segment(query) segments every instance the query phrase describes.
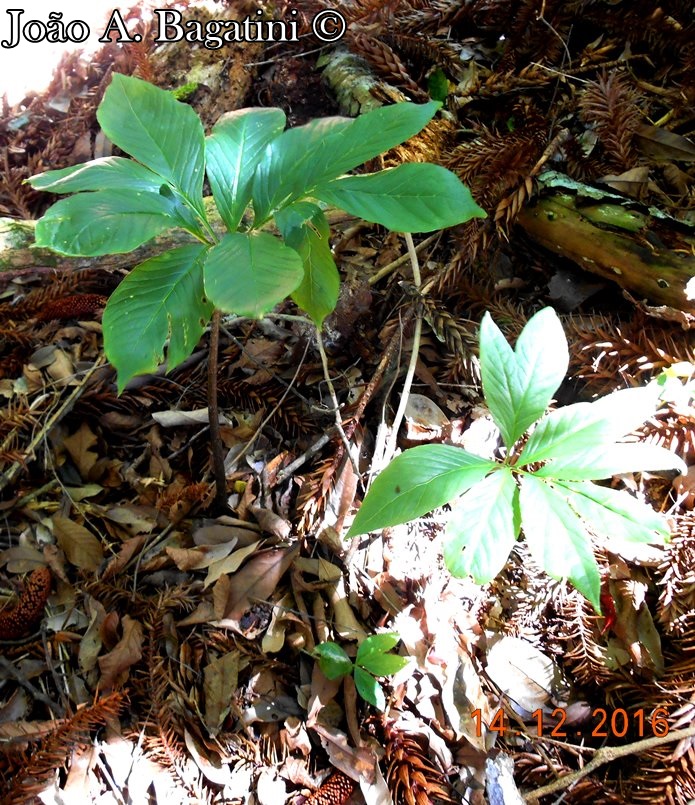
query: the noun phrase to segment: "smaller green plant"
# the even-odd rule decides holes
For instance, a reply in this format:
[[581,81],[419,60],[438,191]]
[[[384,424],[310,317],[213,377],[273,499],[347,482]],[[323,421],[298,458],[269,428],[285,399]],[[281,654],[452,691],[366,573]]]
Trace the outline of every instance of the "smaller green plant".
[[374,481],[349,531],[348,537],[407,522],[455,500],[445,533],[444,560],[454,576],[470,575],[478,583],[488,583],[501,571],[522,529],[532,555],[550,577],[568,580],[600,611],[600,577],[590,538],[599,537],[615,551],[629,542],[664,543],[670,533],[662,516],[628,494],[592,482],[635,470],[685,469],[682,461],[667,449],[643,444],[616,441],[642,424],[657,409],[662,388],[659,384],[617,391],[592,403],[582,402],[545,413],[569,366],[567,341],[559,319],[551,308],[545,308],[529,320],[513,350],[487,312],[480,329],[480,360],[484,398],[504,443],[501,461],[489,460],[450,445],[425,445],[411,449],[396,458]]
[[317,659],[322,672],[329,679],[334,680],[349,675],[353,676],[357,691],[364,700],[383,711],[385,707],[385,698],[383,690],[376,678],[390,675],[399,671],[407,665],[409,660],[404,657],[389,653],[399,641],[400,637],[397,633],[374,634],[367,638],[359,645],[354,663],[339,644],[329,641],[321,643],[314,648],[313,656]]

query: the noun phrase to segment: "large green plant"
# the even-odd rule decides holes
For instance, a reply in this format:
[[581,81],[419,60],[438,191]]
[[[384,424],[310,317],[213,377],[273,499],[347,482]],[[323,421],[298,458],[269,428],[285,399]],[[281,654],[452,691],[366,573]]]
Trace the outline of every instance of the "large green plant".
[[[345,173],[418,133],[441,106],[437,101],[419,105],[404,103],[382,108],[355,119],[325,118],[285,131],[285,115],[279,108],[241,109],[222,116],[207,138],[196,112],[165,91],[136,78],[115,74],[99,107],[96,117],[109,140],[134,159],[111,157],[33,177],[29,181],[36,190],[77,194],[56,202],[36,224],[36,244],[64,254],[88,256],[128,252],[170,228],[181,227],[197,240],[138,264],[110,297],[103,318],[105,353],[117,370],[119,393],[134,375],[153,371],[164,359],[165,345],[168,370],[181,363],[193,350],[215,309],[248,317],[261,317],[290,295],[318,327],[336,305],[340,280],[328,243],[329,227],[323,208],[328,204],[391,229],[408,232],[444,228],[484,214],[459,179],[444,168],[430,164],[409,164],[367,175],[343,177]],[[215,203],[228,232],[219,238],[209,222],[203,198],[203,185],[206,172]],[[263,231],[273,218],[280,235]]]
[[403,452],[379,475],[366,496],[347,536],[352,536],[412,520],[456,499],[446,529],[444,556],[447,567],[456,576],[471,575],[477,583],[487,583],[500,572],[522,529],[532,554],[544,570],[554,578],[567,578],[599,610],[600,580],[590,535],[606,539],[615,550],[627,542],[663,542],[670,534],[663,517],[628,494],[591,482],[634,470],[684,469],[683,461],[666,449],[642,444],[615,442],[644,422],[656,409],[661,389],[658,385],[620,390],[591,403],[581,402],[544,414],[568,369],[568,347],[560,322],[552,308],[544,308],[529,321],[512,349],[488,313],[483,318],[480,334],[480,364],[485,401],[502,435],[504,458],[494,462],[449,445],[424,445]]

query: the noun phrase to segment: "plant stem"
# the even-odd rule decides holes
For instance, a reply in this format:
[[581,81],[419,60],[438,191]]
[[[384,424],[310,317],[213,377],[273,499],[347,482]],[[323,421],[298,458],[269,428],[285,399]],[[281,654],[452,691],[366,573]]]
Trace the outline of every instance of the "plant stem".
[[221,312],[216,308],[212,316],[208,365],[208,385],[207,392],[211,450],[213,473],[216,485],[215,506],[221,509],[225,509],[227,504],[226,487],[226,478],[223,448],[220,431],[217,389],[218,356],[219,344],[220,320]]
[[[384,455],[384,463],[390,461],[395,451],[400,425],[404,417],[418,358],[422,327],[422,314],[419,308],[416,312],[416,316],[411,355],[405,379],[399,406],[394,419],[390,436]],[[414,286],[419,290],[421,286],[421,278],[417,253],[410,233],[404,233],[412,268]]]

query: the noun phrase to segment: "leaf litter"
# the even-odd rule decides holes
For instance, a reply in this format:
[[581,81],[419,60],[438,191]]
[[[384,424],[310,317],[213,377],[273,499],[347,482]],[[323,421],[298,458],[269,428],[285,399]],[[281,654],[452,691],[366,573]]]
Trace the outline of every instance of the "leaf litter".
[[[655,556],[625,557],[596,548],[602,571],[602,618],[576,592],[541,575],[521,543],[498,578],[484,589],[443,573],[439,513],[346,545],[342,539],[364,489],[331,430],[333,416],[309,328],[286,319],[226,323],[219,377],[230,512],[212,511],[205,393],[207,339],[178,372],[139,377],[119,398],[101,352],[100,309],[123,275],[123,266],[106,260],[66,271],[28,262],[25,269],[0,272],[2,510],[7,532],[0,558],[3,586],[0,730],[3,802],[118,801],[148,802],[377,803],[482,802],[506,786],[530,791],[575,770],[599,747],[594,709],[651,714],[666,707],[671,730],[692,726],[695,530],[686,479],[676,480],[673,542]],[[492,64],[499,42],[484,31],[520,30],[505,3],[489,4],[492,16],[481,26],[482,4],[446,13],[451,32],[475,23],[467,75],[438,32],[443,21],[411,3],[338,5],[354,24],[368,30],[349,43],[377,71],[376,92],[396,99],[423,56],[408,40],[413,22],[456,86],[476,139],[454,145],[444,120],[437,135],[398,150],[395,160],[438,157],[465,176],[496,221],[497,231],[468,230],[423,251],[423,264],[439,284],[435,297],[419,299],[427,323],[401,447],[446,440],[484,454],[495,440],[479,401],[474,329],[486,308],[513,334],[568,269],[518,240],[509,225],[527,196],[541,138],[532,95],[553,92],[556,85],[533,55],[532,38],[510,39],[505,60]],[[398,353],[410,350],[409,298],[388,266],[403,256],[398,236],[350,221],[336,222],[334,242],[346,279],[338,309],[326,326],[330,365],[363,474],[395,398]],[[597,79],[582,124],[571,110],[584,155],[567,146],[567,171],[687,216],[692,214],[692,139],[685,120],[678,132],[634,122],[626,88],[599,75],[608,54],[618,57],[624,32],[608,8],[588,10],[608,33],[575,54]],[[38,218],[44,200],[20,181],[38,171],[93,157],[98,147],[92,118],[109,68],[174,85],[185,75],[190,46],[164,67],[147,48],[109,48],[88,65],[72,60],[59,67],[60,87],[29,100],[25,123],[5,108],[0,134],[8,165],[0,200],[5,214]],[[573,353],[573,373],[588,395],[639,382],[670,363],[693,361],[692,337],[666,320],[655,322],[605,296],[605,284],[585,275],[563,294],[563,305],[579,314],[565,322]],[[685,801],[694,784],[688,739],[640,752],[638,767],[627,773],[617,762],[578,780],[565,802]],[[352,677],[328,681],[310,655],[317,643],[336,640],[353,659],[367,635],[397,631],[411,667],[384,681],[388,711],[379,713],[358,698]],[[315,109],[300,88],[322,86],[304,57],[278,62],[244,103],[277,102],[309,116],[336,112],[324,88],[323,106]],[[691,400],[675,402],[640,434],[693,458],[695,429]],[[660,508],[672,505],[670,479],[614,478]],[[70,86],[69,117],[56,119],[49,103]],[[546,741],[561,711],[571,729],[563,741]],[[570,10],[535,35],[564,30]],[[664,76],[671,70],[655,43],[651,56]],[[214,115],[203,85],[192,100]],[[494,97],[525,100],[500,112]],[[686,49],[680,70],[692,75],[692,53]],[[603,314],[591,314],[585,300],[599,300]],[[650,82],[638,79],[658,114]],[[370,382],[373,405],[359,408]],[[491,729],[503,711],[507,730]],[[613,744],[639,739],[634,730]]]

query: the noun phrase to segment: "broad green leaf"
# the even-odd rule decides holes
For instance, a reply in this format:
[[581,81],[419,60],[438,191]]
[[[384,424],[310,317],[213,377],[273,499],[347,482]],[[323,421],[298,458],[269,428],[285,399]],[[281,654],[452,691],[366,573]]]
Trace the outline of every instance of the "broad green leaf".
[[323,321],[334,309],[337,303],[340,283],[340,277],[331,252],[329,243],[330,227],[322,211],[316,205],[305,202],[298,202],[276,213],[276,221],[287,245],[296,250],[303,260],[304,274],[302,282],[292,294],[293,301],[308,313],[315,325],[320,328]]
[[535,314],[528,322],[517,340],[516,347],[513,351],[488,312],[483,317],[480,334],[481,375],[485,399],[491,413],[501,432],[505,444],[509,449],[534,421],[542,416],[566,373],[569,361],[567,343],[561,324],[554,310],[548,307]]
[[372,654],[358,665],[376,676],[388,676],[397,673],[409,664],[409,659],[395,654],[384,653]]
[[301,283],[303,275],[302,261],[297,252],[269,233],[257,232],[243,233],[233,232],[224,236],[220,243],[209,250],[205,264],[204,275],[206,293],[216,307],[226,312],[232,312],[245,317],[260,318],[293,292]]
[[382,634],[374,634],[364,639],[359,645],[355,660],[356,664],[368,667],[368,663],[369,659],[377,655],[383,654],[394,648],[400,640],[400,636],[396,633],[384,633]]
[[205,297],[203,286],[203,265],[206,249],[204,245],[194,244],[172,250],[146,261],[135,267],[110,297],[103,316],[104,347],[108,359],[117,369],[119,394],[133,376],[154,371],[164,358],[164,345],[168,338],[167,361],[169,371],[181,363],[195,348],[211,316],[213,307]]
[[449,502],[483,479],[488,473],[498,467],[496,463],[468,453],[461,449],[447,445],[423,445],[408,450],[393,460],[377,477],[368,492],[347,535],[349,537],[409,521],[427,513]]
[[165,230],[177,225],[180,221],[170,216],[173,211],[171,201],[158,193],[138,191],[114,190],[106,190],[79,194],[56,202],[37,223],[35,233],[37,246],[48,247],[62,254],[92,256],[129,252]]
[[474,201],[469,190],[454,173],[438,165],[418,163],[407,163],[394,168],[372,174],[344,177],[315,188],[312,194],[322,200],[370,222],[378,223],[392,230],[406,232],[426,232],[452,226],[469,220],[474,217],[485,217],[485,213]]
[[351,673],[353,669],[353,663],[341,646],[333,642],[327,641],[315,646],[313,654],[318,658],[319,666],[324,675],[329,679],[334,680]]
[[658,390],[651,387],[622,389],[591,403],[577,403],[551,412],[540,421],[528,440],[519,458],[519,465],[555,458],[562,460],[569,467],[576,456],[582,462],[591,446],[601,447],[613,443],[640,425],[655,411],[658,404]]
[[50,171],[31,177],[27,181],[34,189],[54,193],[66,193],[114,189],[119,190],[143,190],[157,193],[163,182],[162,178],[147,168],[131,159],[111,156],[98,159],[63,169]]
[[672,452],[662,447],[636,443],[617,443],[608,445],[599,444],[582,454],[575,453],[554,458],[533,474],[539,477],[548,477],[554,479],[577,480],[600,480],[619,474],[636,471],[656,471],[676,469],[683,473],[687,470],[685,463]]
[[440,105],[437,101],[424,104],[401,103],[371,111],[355,119],[343,118],[324,118],[287,130],[268,145],[256,171],[252,193],[257,222],[259,226],[276,210],[310,194],[314,187],[328,182],[417,134],[434,115]]
[[202,194],[204,175],[204,134],[202,124],[196,112],[189,106],[176,100],[172,94],[136,77],[114,74],[97,111],[97,119],[104,132],[114,144],[168,181],[201,216],[205,217]]
[[627,542],[664,543],[670,535],[670,531],[663,516],[650,506],[635,499],[629,493],[604,487],[588,482],[568,482],[556,482],[556,487],[565,491],[569,504],[588,525],[593,533],[600,537],[611,540],[615,539]]
[[384,712],[386,704],[384,693],[382,688],[378,681],[369,673],[361,668],[356,666],[354,669],[354,679],[356,688],[359,694],[364,700],[378,709]]
[[236,230],[251,199],[251,187],[255,171],[266,145],[283,131],[286,121],[284,111],[276,108],[257,109],[247,108],[226,113],[217,122],[205,142],[207,173],[215,202],[223,220],[230,231]]
[[456,503],[448,520],[443,553],[446,565],[453,576],[460,577],[470,575],[478,585],[488,583],[497,576],[504,566],[519,534],[520,527],[518,489],[513,474],[507,467],[491,474],[464,494]]
[[547,574],[556,579],[568,579],[592,604],[600,613],[600,575],[593,552],[590,539],[577,515],[569,504],[565,490],[532,475],[525,475],[521,481],[520,504],[523,531],[531,553]]

